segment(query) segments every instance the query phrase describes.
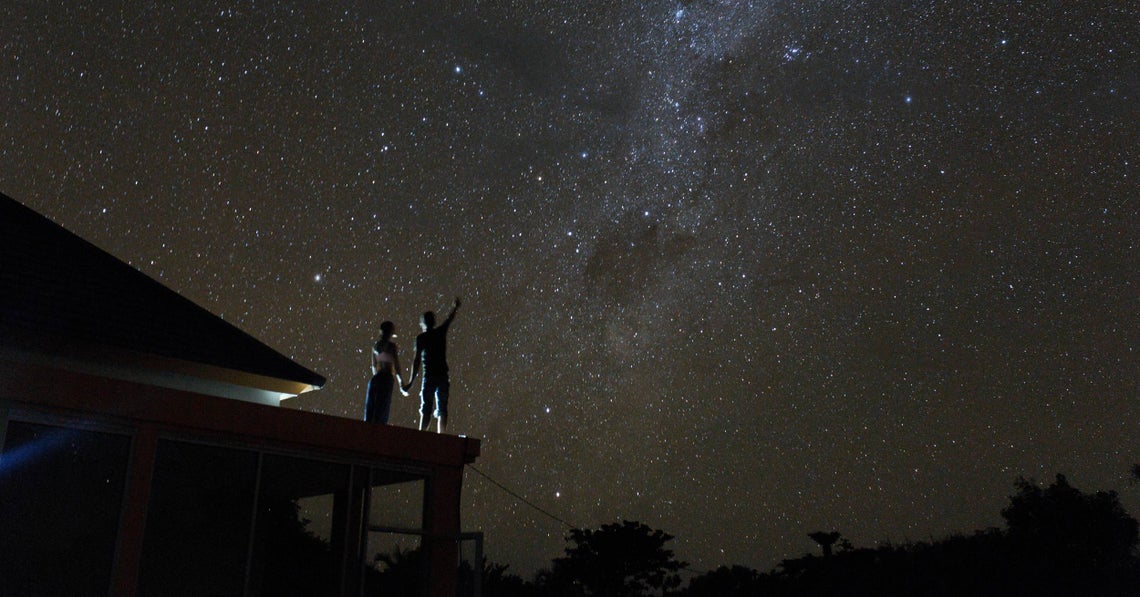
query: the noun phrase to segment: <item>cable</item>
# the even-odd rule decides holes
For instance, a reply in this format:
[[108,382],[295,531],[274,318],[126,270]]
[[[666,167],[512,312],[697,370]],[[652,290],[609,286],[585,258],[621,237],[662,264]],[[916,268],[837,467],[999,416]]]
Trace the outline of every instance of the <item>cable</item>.
[[472,464],[467,464],[469,468],[505,492],[527,505],[550,518],[560,523],[569,529],[574,529],[575,527],[561,518],[549,512],[533,503],[521,495],[505,486],[485,473],[481,471]]

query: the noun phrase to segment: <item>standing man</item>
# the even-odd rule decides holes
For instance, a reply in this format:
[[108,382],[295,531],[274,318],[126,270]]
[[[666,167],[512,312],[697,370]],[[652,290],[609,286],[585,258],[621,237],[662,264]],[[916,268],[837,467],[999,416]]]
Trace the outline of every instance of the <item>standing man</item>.
[[423,373],[420,414],[420,430],[426,430],[429,426],[433,413],[438,422],[438,432],[443,434],[447,423],[447,408],[449,392],[448,366],[446,359],[446,334],[462,302],[457,296],[452,310],[443,323],[436,327],[435,313],[431,311],[424,312],[421,318],[421,327],[424,331],[416,337],[412,372],[407,384],[401,387],[405,391],[410,389],[422,365]]

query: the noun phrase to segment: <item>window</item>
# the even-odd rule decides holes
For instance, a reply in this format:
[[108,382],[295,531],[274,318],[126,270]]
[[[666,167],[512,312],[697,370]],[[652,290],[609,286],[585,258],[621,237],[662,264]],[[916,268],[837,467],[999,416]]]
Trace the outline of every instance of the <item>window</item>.
[[254,540],[249,594],[255,596],[312,595],[336,595],[340,573],[337,554],[332,548],[332,535],[345,533],[345,528],[335,528],[334,520],[345,520],[335,510],[346,506],[350,468],[346,465],[275,455],[265,455],[262,462]]
[[125,435],[13,421],[7,426],[0,463],[0,592],[15,595],[95,595],[108,594],[130,451],[130,437]]
[[139,588],[139,596],[167,597],[234,596],[244,595],[245,575],[255,502],[257,456],[255,452],[166,440],[158,442],[153,480],[144,536]]
[[425,481],[423,477],[405,473],[373,469],[372,473],[369,512],[369,529],[366,553],[372,565],[366,574],[366,594],[415,594],[422,582],[426,563],[421,556]]

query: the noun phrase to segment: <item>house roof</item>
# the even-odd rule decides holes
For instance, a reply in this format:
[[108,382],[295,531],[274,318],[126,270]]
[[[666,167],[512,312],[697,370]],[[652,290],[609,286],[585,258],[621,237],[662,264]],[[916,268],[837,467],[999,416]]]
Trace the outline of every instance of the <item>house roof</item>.
[[7,196],[0,194],[0,347],[79,359],[111,359],[132,368],[164,369],[179,375],[206,377],[219,382],[266,386],[264,381],[285,382],[283,393],[290,393],[288,388],[320,388],[326,380],[146,275]]

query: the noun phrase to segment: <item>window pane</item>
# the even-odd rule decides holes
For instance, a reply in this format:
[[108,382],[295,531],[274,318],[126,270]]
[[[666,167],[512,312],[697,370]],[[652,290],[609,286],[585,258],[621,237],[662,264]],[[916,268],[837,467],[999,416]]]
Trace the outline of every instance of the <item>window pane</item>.
[[159,442],[145,532],[139,595],[160,597],[238,596],[243,594],[257,469],[257,454],[247,451],[164,440]]
[[0,593],[15,595],[106,595],[109,589],[130,448],[130,436],[18,422],[11,422],[8,426],[0,462]]
[[418,533],[423,527],[424,478],[404,473],[374,469],[372,473],[371,496],[369,507],[370,529],[366,551],[371,565],[366,574],[366,594],[414,594],[422,583],[424,570],[421,554],[422,536]]
[[348,466],[290,457],[267,455],[263,457],[257,513],[250,595],[278,597],[336,595],[339,587],[339,573],[331,543],[333,527],[333,511],[339,494],[342,503],[348,492]]
[[392,472],[374,469],[372,475],[372,483],[370,509],[370,523],[375,525],[405,529],[421,529],[423,517],[424,479],[403,473]]

